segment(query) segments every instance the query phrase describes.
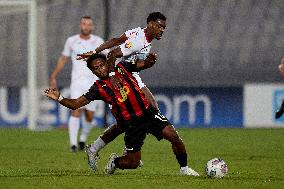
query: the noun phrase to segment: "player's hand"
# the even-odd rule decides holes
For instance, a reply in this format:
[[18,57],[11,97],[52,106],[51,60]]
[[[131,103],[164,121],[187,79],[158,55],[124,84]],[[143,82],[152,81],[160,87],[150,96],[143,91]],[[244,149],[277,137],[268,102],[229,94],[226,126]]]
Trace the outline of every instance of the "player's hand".
[[84,60],[84,61],[88,59],[91,55],[95,54],[95,51],[91,51],[81,54],[77,54],[77,55],[76,59],[79,60]]
[[56,78],[52,77],[50,79],[50,88],[57,88],[57,82]]
[[149,53],[146,59],[144,59],[150,62],[156,62],[157,61],[157,57],[158,57],[156,53]]
[[122,79],[115,75],[111,76],[110,77],[110,82],[115,89],[117,90],[121,87],[122,87],[124,83],[123,83]]
[[54,88],[49,88],[44,91],[45,95],[46,96],[54,100],[58,100],[58,99],[60,95],[60,91],[59,93],[58,89]]
[[157,54],[153,53],[149,53],[146,59],[145,60],[145,67],[148,68],[152,67],[155,63],[157,60]]

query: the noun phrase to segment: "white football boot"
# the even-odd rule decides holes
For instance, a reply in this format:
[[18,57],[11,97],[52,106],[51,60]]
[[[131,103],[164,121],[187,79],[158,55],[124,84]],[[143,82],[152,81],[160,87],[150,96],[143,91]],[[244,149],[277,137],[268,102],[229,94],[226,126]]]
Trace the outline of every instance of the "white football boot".
[[112,153],[109,158],[109,160],[105,167],[105,174],[112,174],[114,173],[116,168],[114,162],[114,160],[118,157],[116,153]]
[[91,147],[89,144],[87,147],[86,145],[85,151],[87,155],[88,161],[88,163],[91,169],[95,172],[98,170],[98,159],[99,159],[98,155],[90,150],[90,146]]
[[186,167],[182,167],[180,170],[180,174],[182,175],[193,176],[200,176],[197,172],[187,166]]

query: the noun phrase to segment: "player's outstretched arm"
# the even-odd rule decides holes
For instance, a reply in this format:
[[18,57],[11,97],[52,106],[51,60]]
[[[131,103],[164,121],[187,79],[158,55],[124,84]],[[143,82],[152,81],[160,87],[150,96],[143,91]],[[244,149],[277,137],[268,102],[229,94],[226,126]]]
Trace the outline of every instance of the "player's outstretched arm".
[[85,52],[87,53],[79,54],[77,56],[77,60],[83,60],[81,59],[85,60],[93,54],[102,52],[103,50],[112,48],[119,45],[123,44],[128,38],[127,38],[126,34],[125,34],[121,35],[121,36],[117,38],[113,38],[105,42],[95,49],[95,51]]
[[115,62],[117,58],[122,57],[122,53],[120,47],[118,47],[114,49],[108,54],[107,58],[107,62],[109,67],[109,75],[111,84],[113,85],[115,89],[119,89],[119,87],[123,85],[123,81],[118,77],[115,74],[114,70],[115,66]]
[[65,65],[68,61],[68,57],[67,57],[63,55],[61,55],[58,60],[57,63],[57,64],[50,77],[50,86],[51,88],[55,88],[57,87],[57,83],[56,79],[59,74],[63,69]]
[[117,38],[113,38],[105,42],[98,47],[97,47],[95,51],[97,52],[95,53],[99,53],[106,49],[110,49],[111,48],[122,44],[128,39],[126,35],[127,34],[125,34],[121,35],[121,36]]
[[114,71],[116,59],[122,57],[123,55],[121,50],[120,47],[118,47],[114,49],[109,52],[107,56],[107,62],[109,66],[109,72],[113,72]]
[[65,97],[61,96],[59,90],[55,88],[49,88],[44,91],[45,95],[46,96],[53,100],[57,101],[62,105],[70,109],[74,110],[78,109],[83,106],[87,105],[90,102],[83,96],[82,96],[76,99],[72,99],[64,98]]

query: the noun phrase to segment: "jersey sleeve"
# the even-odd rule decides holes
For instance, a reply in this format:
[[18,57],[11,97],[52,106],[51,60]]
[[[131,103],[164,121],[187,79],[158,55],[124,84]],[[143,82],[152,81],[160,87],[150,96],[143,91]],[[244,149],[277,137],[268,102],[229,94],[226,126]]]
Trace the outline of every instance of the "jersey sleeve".
[[62,51],[62,55],[67,56],[65,57],[70,57],[72,53],[71,42],[71,40],[72,39],[68,38],[65,43],[63,53]]
[[90,102],[94,100],[101,100],[101,97],[99,89],[97,83],[95,82],[91,87],[88,92],[83,95],[83,97],[84,95],[86,99]]

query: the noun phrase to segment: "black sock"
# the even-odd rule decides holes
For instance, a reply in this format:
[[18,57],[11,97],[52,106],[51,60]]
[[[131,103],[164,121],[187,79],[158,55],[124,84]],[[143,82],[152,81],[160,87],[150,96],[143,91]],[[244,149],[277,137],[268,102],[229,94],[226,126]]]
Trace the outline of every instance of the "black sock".
[[180,167],[184,167],[187,166],[187,153],[183,153],[185,154],[176,155],[176,158],[180,166]]

